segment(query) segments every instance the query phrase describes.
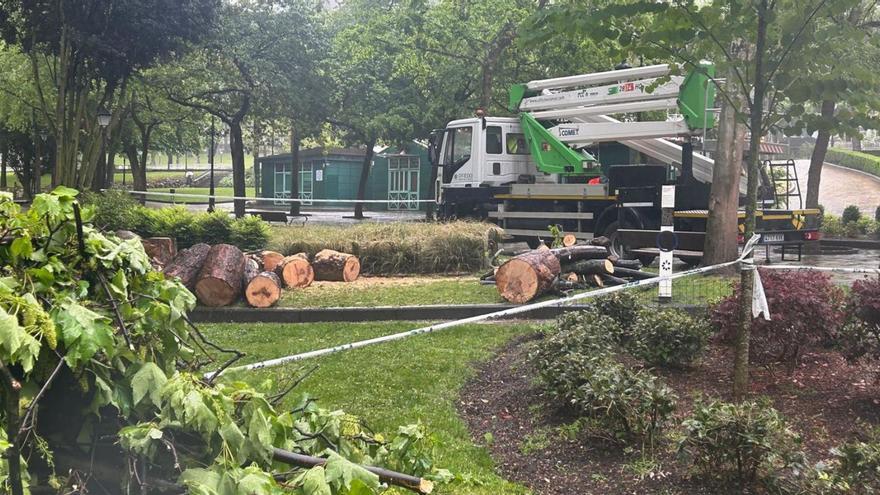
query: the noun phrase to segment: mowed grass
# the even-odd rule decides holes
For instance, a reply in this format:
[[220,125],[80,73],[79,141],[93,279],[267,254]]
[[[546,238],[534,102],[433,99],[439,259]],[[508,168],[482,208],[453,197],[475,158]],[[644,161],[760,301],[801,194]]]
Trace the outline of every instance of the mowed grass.
[[[175,197],[164,195],[156,195],[146,194],[147,200],[152,200],[154,199],[167,202],[171,202],[183,204],[190,203],[207,203],[210,190],[208,187],[184,187],[180,188],[174,188]],[[233,196],[234,194],[232,187],[215,187],[215,196]],[[252,186],[246,188],[246,197],[256,197],[255,188]],[[148,190],[153,192],[169,193],[172,191],[168,188],[154,188]],[[189,194],[202,196],[206,197],[176,196],[181,194]],[[218,199],[217,202],[232,201],[230,200]]]
[[[325,356],[304,362],[251,372],[233,372],[223,378],[227,380],[244,380],[255,385],[271,379],[276,385],[285,382],[315,364],[320,365],[318,369],[300,384],[280,407],[292,407],[296,394],[306,392],[317,398],[320,406],[331,409],[343,409],[364,419],[375,431],[390,435],[399,426],[421,421],[438,438],[435,461],[437,466],[451,470],[456,476],[456,481],[438,487],[434,493],[464,495],[529,494],[524,487],[509,482],[495,474],[493,461],[485,448],[474,443],[465,424],[457,414],[456,405],[461,387],[474,373],[475,364],[488,359],[495,350],[516,336],[533,332],[536,327],[524,324],[492,324],[464,326]],[[208,337],[219,344],[247,352],[244,362],[253,362],[405,331],[425,324],[412,322],[373,322],[369,323],[281,324],[216,324],[203,326]]]
[[362,277],[352,283],[332,282],[316,282],[304,289],[284,290],[279,306],[304,308],[400,306],[455,304],[488,304],[504,302],[494,286],[480,285],[476,277],[439,278],[423,277]]

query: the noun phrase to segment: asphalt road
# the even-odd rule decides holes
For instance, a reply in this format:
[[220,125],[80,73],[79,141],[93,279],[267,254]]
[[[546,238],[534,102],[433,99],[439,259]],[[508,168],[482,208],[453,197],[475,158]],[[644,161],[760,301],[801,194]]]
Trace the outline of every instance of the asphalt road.
[[[853,204],[858,205],[863,213],[873,216],[875,210],[880,204],[880,178],[875,177],[864,173],[826,163],[823,168],[819,194],[819,201],[825,208],[826,212],[841,215],[846,206]],[[809,168],[809,160],[797,160],[796,163],[802,198],[806,198],[808,172]]]

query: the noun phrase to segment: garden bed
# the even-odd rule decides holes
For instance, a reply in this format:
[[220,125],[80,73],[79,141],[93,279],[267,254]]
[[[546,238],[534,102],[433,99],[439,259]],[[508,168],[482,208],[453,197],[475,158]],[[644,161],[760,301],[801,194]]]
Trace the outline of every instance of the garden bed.
[[[637,444],[626,445],[599,438],[573,437],[571,424],[576,419],[560,404],[547,402],[535,381],[536,371],[527,360],[530,339],[521,338],[512,342],[490,361],[484,364],[463,390],[459,409],[476,441],[486,443],[504,476],[527,485],[538,495],[579,493],[590,494],[664,493],[668,494],[727,493],[725,487],[691,478],[687,467],[677,461],[672,441],[658,448],[652,462],[645,461]],[[876,367],[849,365],[838,353],[821,351],[807,354],[802,365],[790,376],[780,367],[752,367],[752,396],[768,396],[803,438],[808,457],[813,463],[826,458],[829,449],[853,437],[865,422],[873,426],[880,423]],[[730,400],[732,360],[726,347],[711,345],[699,366],[683,371],[663,371],[657,372],[679,397],[675,416],[678,421],[689,413],[697,396]],[[742,493],[735,488],[729,493]]]

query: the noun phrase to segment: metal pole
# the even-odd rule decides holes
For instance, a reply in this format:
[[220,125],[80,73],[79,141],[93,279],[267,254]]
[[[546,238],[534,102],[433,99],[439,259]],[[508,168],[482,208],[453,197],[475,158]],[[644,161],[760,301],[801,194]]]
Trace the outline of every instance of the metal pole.
[[214,197],[215,193],[214,182],[214,157],[215,135],[215,117],[212,116],[211,124],[210,141],[209,161],[210,171],[209,200],[208,212],[213,212],[215,209],[215,201]]

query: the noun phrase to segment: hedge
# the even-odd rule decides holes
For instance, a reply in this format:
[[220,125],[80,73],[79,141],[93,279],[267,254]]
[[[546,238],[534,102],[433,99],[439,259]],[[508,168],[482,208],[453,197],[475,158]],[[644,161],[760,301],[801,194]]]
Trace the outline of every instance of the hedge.
[[880,177],[880,158],[866,153],[836,148],[829,148],[826,154],[825,161],[837,165],[844,167],[858,170]]

